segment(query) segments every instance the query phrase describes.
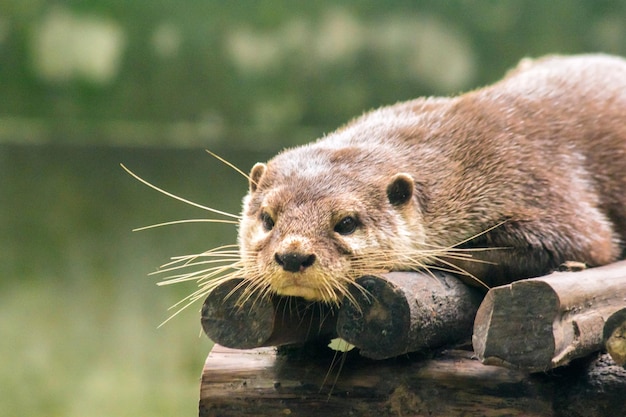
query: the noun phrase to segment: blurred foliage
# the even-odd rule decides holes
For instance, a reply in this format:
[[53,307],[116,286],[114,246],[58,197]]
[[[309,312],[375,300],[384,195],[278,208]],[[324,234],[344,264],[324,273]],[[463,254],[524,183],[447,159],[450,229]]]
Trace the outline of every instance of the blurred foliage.
[[194,290],[195,284],[156,288],[159,277],[144,278],[172,256],[194,253],[235,241],[236,229],[227,225],[181,225],[133,234],[131,228],[164,221],[203,217],[207,214],[167,198],[132,180],[117,164],[122,162],[158,186],[202,204],[237,214],[247,181],[197,148],[210,147],[245,171],[283,146],[310,141],[366,110],[421,95],[452,94],[492,82],[523,57],[554,53],[603,52],[626,55],[626,2],[622,0],[421,0],[353,1],[84,0],[3,0],[0,4],[0,272],[0,378],[2,415],[93,416],[130,415],[193,415],[197,409],[198,377],[210,342],[200,334],[197,305],[163,328],[155,328],[169,314],[166,308]]
[[[198,302],[161,328],[157,327],[177,310],[168,309],[198,288],[193,281],[163,288],[154,285],[169,274],[145,276],[174,256],[201,252],[212,247],[235,242],[237,230],[231,225],[186,224],[132,233],[133,228],[170,220],[207,217],[207,213],[159,194],[130,177],[118,165],[122,162],[139,174],[164,188],[200,203],[236,213],[248,183],[243,177],[201,151],[181,149],[154,150],[85,146],[48,145],[32,146],[0,144],[0,327],[2,334],[0,341],[0,416],[46,415],[51,417],[176,416],[197,414],[199,374],[211,344],[201,333]],[[223,155],[243,167],[266,155],[237,152]]]
[[[367,109],[422,95],[454,93],[494,81],[523,56],[597,51],[626,55],[626,3],[622,0],[585,0],[551,1],[536,0],[384,1],[236,1],[197,0],[171,1],[71,0],[48,2],[37,0],[5,0],[0,7],[0,118],[0,139],[30,141],[163,144],[178,145],[193,144],[275,148],[280,145],[303,141],[330,130]],[[72,75],[59,75],[42,63],[41,54],[60,61]],[[61,28],[73,27],[62,35],[51,29],[56,21]]]

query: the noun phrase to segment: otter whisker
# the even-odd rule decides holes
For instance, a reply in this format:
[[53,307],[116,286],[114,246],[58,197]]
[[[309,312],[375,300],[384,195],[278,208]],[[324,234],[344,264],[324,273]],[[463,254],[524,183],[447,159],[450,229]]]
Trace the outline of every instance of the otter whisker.
[[182,269],[188,269],[192,267],[196,267],[201,265],[222,264],[227,263],[223,266],[233,265],[237,262],[236,259],[223,259],[212,259],[198,260],[180,265],[175,265],[168,268],[158,270],[150,273],[152,275],[163,274],[167,272],[178,271]]
[[239,273],[238,277],[243,278],[241,282],[235,287],[227,297],[233,296],[235,292],[241,290],[241,293],[236,303],[241,308],[243,308],[244,304],[256,294],[256,296],[252,301],[251,307],[253,308],[256,306],[256,302],[266,298],[263,296],[263,287],[266,286],[263,282],[254,278],[259,275],[251,269],[247,269],[244,265],[243,269],[247,272],[242,274],[242,270],[238,271]]
[[333,284],[329,282],[329,280],[325,278],[319,280],[320,287],[318,289],[320,296],[321,301],[330,302],[334,301],[335,295],[333,287],[332,289]]
[[[179,308],[164,321],[158,326],[159,328],[164,325],[190,306],[209,293],[203,289],[200,289],[191,294],[169,308],[169,310],[173,309],[182,304],[182,307]],[[215,283],[216,286],[225,281],[220,281]],[[185,304],[182,303],[186,302]]]
[[199,284],[202,284],[208,281],[212,280],[222,272],[227,272],[230,274],[241,274],[242,269],[239,264],[230,264],[219,267],[209,268],[213,271],[208,274],[206,274],[199,276],[198,281]]
[[252,306],[253,308],[259,303],[265,300],[271,299],[272,293],[271,288],[269,284],[263,282],[259,279],[253,281],[251,286],[246,289],[250,289],[242,295],[244,302],[252,298]]
[[216,254],[200,255],[196,255],[183,258],[177,259],[166,264],[160,266],[158,271],[164,271],[170,268],[183,268],[194,265],[198,262],[203,262],[215,258],[214,260],[222,260],[226,262],[232,262],[236,261],[239,257],[234,254],[223,253],[225,254],[214,253]]
[[[327,397],[329,401],[337,384],[338,380],[346,361],[348,353],[348,343],[342,340],[340,340],[337,346],[338,350],[335,350],[330,366],[323,380],[318,393],[321,393],[324,386],[327,382],[330,376],[334,369],[338,366],[335,376]],[[346,348],[341,348],[341,343],[346,343]],[[338,355],[341,355],[341,357],[338,361]]]
[[459,248],[452,246],[450,247],[443,248],[439,250],[444,250],[447,252],[460,254],[468,253],[468,256],[472,256],[470,252],[487,252],[497,250],[509,250],[513,247],[479,247],[463,248]]
[[[307,331],[307,340],[310,336],[311,332],[317,331],[318,335],[320,333],[323,327],[322,324],[326,317],[323,307],[321,303],[311,303],[307,306],[307,310],[312,310],[312,313],[311,313]],[[315,319],[318,318],[317,329],[314,329]]]
[[450,273],[463,275],[469,278],[475,282],[479,284],[487,290],[491,289],[487,284],[469,272],[451,262],[448,262],[438,257],[437,261],[446,265],[450,267],[450,270],[443,267],[439,267],[438,265],[429,265],[428,268],[439,270],[443,272],[448,272]]
[[407,249],[400,251],[396,250],[392,251],[378,251],[372,254],[362,254],[352,266],[360,273],[363,273],[362,266],[372,269],[379,265],[389,271],[389,266],[396,265],[390,269],[421,271],[429,274],[434,278],[432,271],[437,270],[448,273],[457,274],[469,277],[477,283],[487,288],[485,284],[470,273],[447,259],[488,264],[494,263],[486,260],[473,258],[472,254],[467,252],[474,251],[475,248],[469,248],[469,251],[463,248],[444,247],[424,250]]
[[457,247],[458,244],[453,245],[449,246],[435,246],[437,245],[423,243],[422,246],[431,247],[434,249],[419,249],[420,253],[428,253],[432,252],[435,253],[444,251],[449,252],[460,253],[483,252],[495,250],[511,249],[511,247],[475,247],[461,248]]
[[[156,284],[160,286],[176,284],[192,281],[199,282],[204,281],[212,284],[218,281],[222,277],[217,275],[223,275],[224,271],[214,271],[210,273],[195,274],[188,276],[175,277],[169,278],[165,281],[163,281]],[[207,280],[209,275],[212,275],[210,281],[206,281]]]
[[171,320],[177,316],[184,310],[195,302],[195,300],[191,301],[173,313],[166,319],[157,326],[157,328],[160,328],[166,324]]
[[230,269],[226,267],[221,269],[217,268],[206,269],[201,271],[193,272],[192,273],[169,276],[156,285],[162,286],[175,284],[192,281],[195,281],[199,284],[209,281],[214,281],[219,276],[223,274]]
[[227,251],[220,252],[216,251],[208,252],[197,253],[189,255],[180,256],[172,257],[172,261],[164,265],[161,265],[161,267],[167,266],[175,263],[179,263],[192,261],[199,258],[206,257],[204,258],[213,257],[223,256],[232,257],[239,257],[237,253],[234,251],[227,250]]
[[[192,302],[194,302],[199,299],[205,294],[205,290],[204,288],[200,288],[190,294],[170,307],[170,309],[172,309],[178,306],[187,301]],[[224,281],[215,281],[215,287]]]
[[142,183],[155,190],[167,196],[190,205],[210,212],[228,217],[230,217],[240,220],[241,216],[232,214],[205,206],[191,201],[182,197],[176,195],[172,193],[168,192],[145,180],[133,172],[124,165],[120,164],[123,169],[129,174],[136,179]]
[[200,288],[190,295],[188,298],[196,300],[205,297],[218,286],[230,280],[238,278],[238,275],[235,273],[230,273],[214,279],[201,285]]
[[[373,296],[363,287],[355,282],[356,277],[364,275],[365,274],[354,274],[354,276],[337,277],[338,281],[336,284],[328,283],[329,291],[332,291],[335,300],[334,304],[338,307],[346,300],[361,312],[361,308],[355,297],[350,290],[350,286],[356,288],[368,301]],[[336,291],[339,293],[337,297]]]
[[225,244],[202,252],[202,254],[207,254],[215,252],[222,251],[223,249],[227,249],[232,248],[233,250],[229,252],[234,252],[239,253],[239,246],[236,244]]
[[183,269],[200,265],[207,263],[233,263],[239,262],[239,257],[232,255],[211,255],[209,256],[197,257],[193,259],[189,259],[183,263],[178,264],[169,264],[167,268],[164,267],[157,271],[157,273],[164,272],[168,270]]
[[[419,261],[414,258],[415,253],[409,254],[412,256],[406,255],[403,257],[421,268],[425,268],[431,266],[432,262],[441,261],[442,257],[455,260],[459,260],[478,263],[487,264],[495,264],[494,262],[482,259],[475,258],[470,254],[466,254],[462,253],[458,254],[453,252],[451,253],[444,250],[440,251],[432,251],[425,256]],[[419,252],[420,256],[423,252]]]
[[243,296],[249,288],[246,284],[250,284],[244,279],[243,279],[233,288],[224,296],[224,300],[227,300],[233,296],[238,292],[243,289],[243,294],[235,301],[235,305],[238,305],[239,309],[243,308],[245,301],[247,301],[247,297],[244,299],[242,299]]
[[266,288],[268,284],[259,279],[259,274],[253,267],[242,261],[241,263],[241,267],[238,271],[238,278],[243,278],[233,291],[233,293],[242,289],[241,294],[236,302],[242,309],[246,302],[254,296],[251,306],[254,308],[257,302],[260,300],[266,299]]
[[326,279],[323,280],[324,284],[324,289],[328,295],[328,301],[338,307],[341,303],[343,298],[349,295],[349,290],[348,285],[353,281],[347,277],[343,276],[334,276],[330,274],[326,274]]
[[318,313],[320,318],[319,323],[319,327],[320,331],[323,328],[325,321],[335,314],[332,308],[330,308],[325,311],[322,306],[322,304],[318,303],[317,306]]
[[190,267],[204,264],[208,263],[212,263],[225,262],[234,263],[238,261],[238,257],[231,255],[211,255],[213,256],[200,257],[196,257],[192,259],[187,260],[185,263],[177,265],[175,264],[169,264],[167,268],[163,267],[156,272],[161,273],[170,270],[178,269],[182,269]]
[[228,274],[214,279],[204,284],[194,293],[194,297],[197,299],[206,297],[216,288],[221,285],[231,280],[239,278],[237,274]]
[[188,259],[194,257],[194,258],[207,257],[213,257],[222,256],[235,257],[240,258],[240,255],[238,251],[234,250],[225,250],[223,251],[218,251],[204,252],[197,254],[196,254],[178,258],[181,259]]
[[203,257],[220,256],[234,257],[239,258],[240,256],[237,251],[232,251],[228,250],[222,251],[221,249],[229,248],[234,245],[226,245],[201,253],[188,255],[178,256],[170,258],[172,261],[160,266],[160,268],[164,268],[176,264],[185,264],[193,261],[198,258]]
[[142,231],[151,229],[165,226],[182,224],[187,223],[217,223],[232,224],[236,225],[240,223],[238,221],[221,219],[187,219],[183,220],[179,220],[160,223],[141,227],[133,229],[131,230],[134,232]]
[[199,299],[203,297],[206,292],[201,289],[189,295],[175,304],[169,308],[170,310],[175,308],[183,304],[182,307],[179,308],[164,321],[158,326],[159,328],[164,325],[175,317],[179,314],[184,310],[193,304]]
[[[354,288],[356,288],[361,294],[365,299],[367,302],[371,303],[376,300],[376,297],[369,291],[361,285],[356,283],[353,283]],[[358,307],[359,312],[361,312],[360,310],[360,306],[357,302],[355,297],[350,293],[346,293],[346,298],[354,305]]]
[[[184,277],[198,279],[199,282],[205,278],[210,278],[214,277],[218,273],[232,269],[238,269],[230,264],[228,265],[222,265],[204,269],[181,274],[177,274],[165,277],[158,285],[166,285],[170,283],[174,280],[178,280]],[[183,281],[187,281],[190,279],[186,279]]]
[[216,248],[199,253],[194,254],[177,256],[171,257],[171,259],[176,260],[183,260],[195,257],[206,256],[210,256],[213,254],[235,254],[239,257],[239,251],[235,249],[231,250],[226,250],[232,247],[236,247],[236,245],[225,245]]
[[509,219],[505,219],[486,229],[476,234],[458,242],[453,246],[459,246],[464,244],[493,230],[501,226],[509,221]]
[[207,149],[204,150],[213,157],[217,159],[240,174],[250,182],[256,184],[251,178],[251,177],[244,172],[233,164],[221,157],[211,151]]
[[280,298],[276,306],[276,312],[281,314],[283,320],[284,320],[292,314],[293,307],[292,306],[292,299],[291,297],[288,297],[284,298]]
[[[310,314],[308,324],[304,321],[307,316],[307,312],[313,308],[314,308],[314,303],[309,303],[301,309],[297,308],[299,306],[295,303],[289,303],[295,305],[289,309],[290,313],[295,309],[295,314],[299,321],[297,325],[298,327],[302,326],[306,326],[306,330],[307,329],[305,338],[308,339],[310,334],[313,329],[313,325],[315,321],[315,314]],[[321,317],[322,309],[321,304],[317,307]],[[294,299],[290,297],[292,300]]]
[[194,262],[187,264],[174,266],[167,268],[158,270],[149,274],[150,275],[156,275],[187,268],[190,267],[194,267],[202,265],[216,264],[221,263],[227,263],[232,264],[233,260],[231,259],[217,259],[213,260],[206,260]]
[[435,259],[439,259],[441,257],[449,258],[449,259],[465,261],[482,264],[495,265],[497,265],[497,263],[493,261],[471,257],[458,256],[458,255],[446,253],[442,253],[442,254],[435,258]]
[[231,264],[229,265],[217,266],[212,268],[208,268],[203,270],[190,272],[191,273],[173,275],[165,278],[156,285],[169,285],[175,283],[185,282],[193,280],[197,281],[199,284],[209,280],[213,280],[220,275],[227,272],[230,274],[237,274],[241,270],[237,264]]

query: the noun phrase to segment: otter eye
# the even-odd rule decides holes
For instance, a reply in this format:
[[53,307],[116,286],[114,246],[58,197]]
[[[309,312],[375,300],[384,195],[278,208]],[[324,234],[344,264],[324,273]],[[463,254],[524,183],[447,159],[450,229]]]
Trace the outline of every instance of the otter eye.
[[270,215],[266,212],[262,212],[260,216],[260,219],[262,223],[263,227],[266,231],[270,231],[273,229],[274,225],[274,221]]
[[351,216],[346,216],[339,221],[334,227],[334,231],[342,235],[349,235],[353,233],[356,229],[358,225],[358,222],[355,217]]

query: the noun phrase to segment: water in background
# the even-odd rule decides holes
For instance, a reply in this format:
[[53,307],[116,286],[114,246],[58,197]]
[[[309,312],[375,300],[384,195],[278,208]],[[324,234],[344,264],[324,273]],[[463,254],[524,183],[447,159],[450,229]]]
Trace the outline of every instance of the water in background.
[[[128,148],[52,146],[6,146],[0,146],[0,348],[0,384],[2,391],[0,406],[3,415],[90,416],[195,415],[197,408],[200,371],[210,347],[208,339],[200,333],[199,304],[193,305],[163,327],[157,328],[170,314],[169,307],[194,290],[195,284],[157,287],[160,276],[146,276],[171,256],[200,252],[216,245],[235,242],[236,230],[232,225],[188,224],[132,233],[133,228],[169,220],[210,217],[208,213],[168,198],[139,183],[123,171],[118,164],[123,163],[143,177],[167,190],[202,204],[237,213],[247,186],[245,179],[201,150],[145,150]],[[246,170],[268,155],[238,153],[222,155]]]
[[[232,150],[222,155],[245,170],[270,156],[241,152],[232,149],[265,149],[271,152],[316,138],[368,109],[423,95],[453,94],[495,81],[523,57],[555,53],[600,52],[626,55],[626,3],[622,0],[462,2],[425,1],[341,2],[330,0],[303,2],[206,1],[68,1],[1,0],[0,4],[0,350],[0,416],[177,416],[197,414],[199,377],[210,343],[200,332],[197,304],[160,329],[156,327],[169,316],[168,307],[195,289],[193,284],[158,288],[159,277],[146,275],[172,256],[199,252],[235,240],[235,228],[227,225],[187,224],[133,233],[132,228],[170,220],[205,217],[208,213],[168,198],[135,181],[118,166],[121,162],[160,187],[205,205],[237,213],[247,186],[245,179],[206,154],[201,146]],[[162,149],[198,146],[188,150]]]

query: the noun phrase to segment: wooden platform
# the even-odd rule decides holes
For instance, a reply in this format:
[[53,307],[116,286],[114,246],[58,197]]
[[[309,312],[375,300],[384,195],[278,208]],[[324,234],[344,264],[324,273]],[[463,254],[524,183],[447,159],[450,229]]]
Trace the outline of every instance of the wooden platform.
[[529,374],[500,367],[484,365],[474,359],[472,351],[456,350],[445,351],[433,358],[415,357],[403,357],[381,361],[366,360],[351,352],[336,380],[336,370],[327,376],[333,355],[311,355],[303,350],[279,356],[274,348],[261,348],[250,350],[233,350],[216,345],[208,357],[203,370],[199,406],[200,417],[259,416],[395,416],[496,416],[611,417],[626,416],[626,370],[612,362],[607,355],[596,356],[577,362],[548,374]]

